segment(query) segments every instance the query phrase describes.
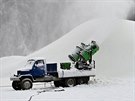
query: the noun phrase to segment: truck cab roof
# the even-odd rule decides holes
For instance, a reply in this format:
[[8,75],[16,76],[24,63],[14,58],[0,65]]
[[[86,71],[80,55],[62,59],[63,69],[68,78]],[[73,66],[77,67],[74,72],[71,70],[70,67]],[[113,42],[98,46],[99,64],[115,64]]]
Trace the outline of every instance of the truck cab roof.
[[41,60],[45,60],[45,58],[41,57],[36,57],[28,59],[28,61],[34,61]]

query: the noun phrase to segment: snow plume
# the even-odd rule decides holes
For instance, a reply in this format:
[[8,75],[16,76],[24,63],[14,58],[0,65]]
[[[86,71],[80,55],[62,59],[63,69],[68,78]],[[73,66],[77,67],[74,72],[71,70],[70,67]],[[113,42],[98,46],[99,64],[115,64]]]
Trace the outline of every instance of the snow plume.
[[130,10],[133,6],[134,1],[132,0],[67,0],[68,3],[72,3],[67,7],[69,8],[67,8],[69,12],[76,11],[73,13],[76,13],[78,17],[82,17],[83,16],[84,18],[88,16],[89,16],[89,18],[105,17],[109,17],[109,18],[113,17],[115,18],[126,19],[127,17],[127,15]]
[[35,51],[43,47],[56,40],[62,36],[70,31],[77,26],[87,21],[97,18],[101,18],[101,17],[105,19],[107,18],[111,19],[113,18],[126,19],[133,19],[134,15],[133,13],[132,15],[133,10],[130,10],[134,7],[133,2],[133,0],[1,0],[0,5],[0,53],[0,57],[4,56],[13,55],[27,55],[34,51]]

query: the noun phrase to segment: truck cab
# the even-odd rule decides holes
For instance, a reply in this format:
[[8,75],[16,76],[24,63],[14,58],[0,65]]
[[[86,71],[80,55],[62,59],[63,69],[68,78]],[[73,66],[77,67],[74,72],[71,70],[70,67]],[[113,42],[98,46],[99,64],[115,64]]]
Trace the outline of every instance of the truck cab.
[[[53,81],[58,79],[57,64],[58,63],[50,63],[46,64],[46,60],[41,58],[33,58],[35,59],[30,59],[27,61],[25,66],[21,69],[17,70],[17,74],[10,78],[11,81],[13,81],[12,83],[12,87],[16,90],[18,90],[23,89],[23,90],[32,88],[32,83],[37,82],[48,82]],[[30,86],[27,86],[28,85]]]
[[17,71],[17,75],[28,75],[26,74],[32,75],[33,78],[40,77],[46,76],[45,75],[45,64],[43,59],[36,60],[32,59],[28,60],[26,64],[24,69],[20,70]]

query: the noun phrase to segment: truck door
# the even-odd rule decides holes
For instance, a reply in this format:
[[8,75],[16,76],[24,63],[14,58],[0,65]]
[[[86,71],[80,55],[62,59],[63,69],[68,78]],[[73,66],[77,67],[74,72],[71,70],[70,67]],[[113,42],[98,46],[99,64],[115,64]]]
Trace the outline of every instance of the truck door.
[[32,76],[35,78],[42,77],[45,75],[45,65],[43,60],[39,60],[35,61],[35,62],[33,66],[32,72]]

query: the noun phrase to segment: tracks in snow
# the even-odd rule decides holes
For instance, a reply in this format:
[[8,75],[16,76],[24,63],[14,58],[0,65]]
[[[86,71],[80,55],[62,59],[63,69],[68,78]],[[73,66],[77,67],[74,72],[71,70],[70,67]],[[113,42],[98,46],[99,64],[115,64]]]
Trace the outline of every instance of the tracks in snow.
[[42,93],[47,92],[55,92],[66,91],[61,87],[57,87],[59,88],[53,87],[49,87],[49,88],[37,91],[37,94],[31,95],[29,99],[27,100],[30,101],[31,101],[33,97],[37,96]]

